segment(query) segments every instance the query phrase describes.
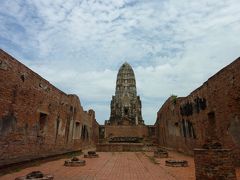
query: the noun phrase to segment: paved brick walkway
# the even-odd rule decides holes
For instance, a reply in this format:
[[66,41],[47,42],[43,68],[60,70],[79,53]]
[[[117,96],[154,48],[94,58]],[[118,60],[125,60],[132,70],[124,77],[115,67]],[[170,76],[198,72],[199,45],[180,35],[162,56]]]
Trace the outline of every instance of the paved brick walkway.
[[[154,153],[130,152],[114,152],[103,153],[99,153],[100,157],[92,159],[86,159],[86,166],[80,167],[67,167],[63,166],[64,161],[65,159],[58,160],[45,163],[38,166],[34,166],[29,168],[0,177],[1,180],[12,180],[19,176],[25,175],[30,172],[34,171],[39,170],[45,173],[49,173],[54,175],[54,179],[57,180],[113,180],[117,179],[122,180],[160,180],[158,179],[167,180],[191,180],[195,179],[193,158],[177,153],[170,152],[170,159],[181,159],[188,160],[190,166],[185,168],[181,167],[180,168],[168,167],[165,166],[165,159],[155,159],[155,162],[151,157]],[[161,164],[155,164],[156,161]],[[84,158],[81,155],[80,158]]]

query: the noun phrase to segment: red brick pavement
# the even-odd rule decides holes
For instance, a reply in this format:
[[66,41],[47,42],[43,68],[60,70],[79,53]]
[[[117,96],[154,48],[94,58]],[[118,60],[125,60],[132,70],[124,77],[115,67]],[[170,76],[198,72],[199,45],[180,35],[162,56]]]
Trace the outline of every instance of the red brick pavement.
[[[183,159],[189,161],[189,167],[177,167],[179,168],[169,167],[165,166],[165,159],[155,159],[161,164],[155,164],[149,157],[153,155],[153,153],[131,152],[103,152],[99,154],[100,158],[86,159],[86,166],[80,167],[67,167],[63,166],[64,161],[65,159],[58,160],[45,163],[38,166],[29,167],[18,172],[16,172],[0,177],[1,180],[12,180],[16,177],[25,175],[30,172],[34,171],[39,170],[45,173],[53,174],[55,180],[106,180],[160,180],[158,179],[167,180],[195,180],[194,165],[193,158],[188,156],[183,155],[178,153],[170,152],[170,159]],[[240,169],[238,169],[238,174],[239,176]],[[80,158],[84,158],[81,155]]]

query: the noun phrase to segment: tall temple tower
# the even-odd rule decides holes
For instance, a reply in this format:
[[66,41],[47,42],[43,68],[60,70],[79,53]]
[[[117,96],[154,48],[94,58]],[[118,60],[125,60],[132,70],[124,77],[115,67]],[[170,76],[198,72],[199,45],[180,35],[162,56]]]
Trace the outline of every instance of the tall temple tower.
[[111,107],[111,111],[110,120],[106,122],[108,123],[106,124],[115,125],[133,125],[144,124],[144,122],[142,118],[141,107],[141,101],[139,96],[137,96],[136,84],[134,72],[131,66],[126,62],[121,66],[117,75],[116,88],[115,92],[115,96],[112,96]]

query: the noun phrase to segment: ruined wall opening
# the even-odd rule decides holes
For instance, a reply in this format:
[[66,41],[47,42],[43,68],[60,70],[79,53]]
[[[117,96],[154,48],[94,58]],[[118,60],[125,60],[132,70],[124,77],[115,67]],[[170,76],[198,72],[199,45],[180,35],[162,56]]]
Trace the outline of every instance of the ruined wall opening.
[[23,83],[24,81],[25,83],[25,75],[23,73],[20,77]]
[[215,113],[216,112],[212,111],[208,113],[208,124],[206,130],[206,138],[207,138],[206,140],[210,142],[218,140],[217,136],[216,123]]
[[71,123],[73,119],[73,112],[74,114],[73,109],[74,111],[73,106],[70,106],[69,111],[69,113],[67,119],[65,130],[65,143],[67,143],[70,141],[68,140],[72,138],[70,136],[71,130],[70,129]]
[[86,125],[83,125],[82,128],[81,139],[84,141],[88,141],[89,137],[89,135],[88,130]]
[[9,114],[1,118],[0,119],[0,135],[6,135],[11,132],[15,131],[17,123],[17,119],[16,118],[13,114],[14,113],[9,113]]
[[37,137],[37,141],[39,145],[43,145],[45,142],[45,133],[47,125],[47,119],[48,115],[45,113],[40,112],[39,117],[38,126]]
[[128,115],[128,108],[126,107],[124,107],[124,115]]
[[192,122],[188,121],[187,120],[188,133],[190,138],[192,138],[196,139],[196,136],[194,128]]
[[42,134],[45,130],[47,122],[47,114],[41,112],[39,116],[39,129]]
[[58,134],[60,122],[59,117],[58,117],[56,121],[56,129],[55,140],[55,144],[57,141]]
[[237,144],[239,148],[240,146],[240,135],[239,137],[240,131],[240,117],[239,119],[237,115],[236,115],[233,120],[232,120],[228,129],[229,132],[233,140],[236,144],[236,146]]
[[210,126],[214,126],[216,122],[215,121],[215,112],[211,111],[213,112],[209,112],[208,115],[208,121]]
[[188,120],[182,119],[182,135],[186,138],[192,138],[196,139],[196,136],[193,124]]
[[182,119],[182,128],[183,136],[186,137],[187,137],[186,127],[185,122],[185,121],[186,120]]
[[74,139],[80,139],[80,124],[81,123],[77,122],[75,124]]

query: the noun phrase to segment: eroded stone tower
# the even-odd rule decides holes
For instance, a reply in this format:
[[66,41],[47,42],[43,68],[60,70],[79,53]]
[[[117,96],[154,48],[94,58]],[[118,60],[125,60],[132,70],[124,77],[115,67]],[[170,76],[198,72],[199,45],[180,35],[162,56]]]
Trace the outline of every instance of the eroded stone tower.
[[111,112],[110,119],[107,123],[111,125],[133,125],[144,124],[144,122],[142,118],[141,107],[141,101],[139,96],[137,96],[136,84],[134,72],[132,68],[128,63],[124,63],[120,68],[117,77],[116,85],[115,96],[112,96],[111,107]]

